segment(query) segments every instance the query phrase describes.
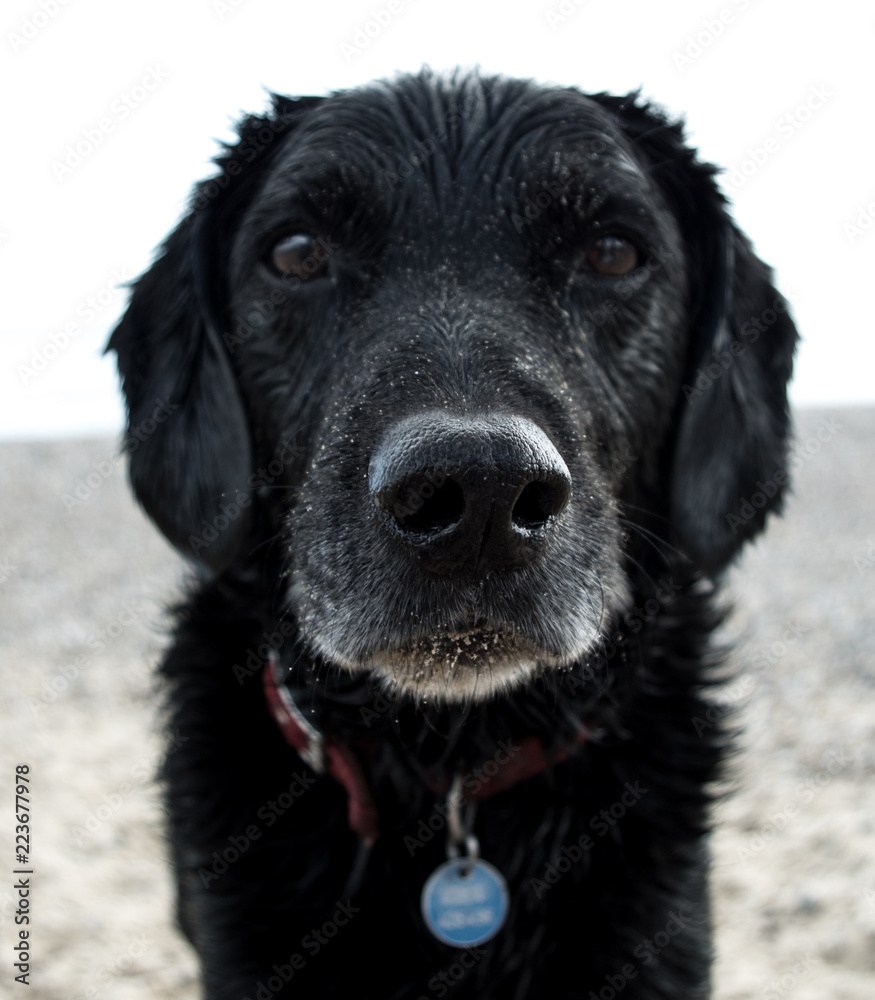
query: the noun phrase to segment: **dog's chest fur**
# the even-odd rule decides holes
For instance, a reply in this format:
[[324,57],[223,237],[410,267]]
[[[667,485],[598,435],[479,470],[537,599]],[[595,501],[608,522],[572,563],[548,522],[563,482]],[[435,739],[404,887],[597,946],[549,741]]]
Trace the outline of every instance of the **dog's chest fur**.
[[[361,849],[347,822],[347,794],[331,777],[317,777],[286,743],[268,711],[256,660],[267,639],[283,635],[266,616],[269,602],[254,603],[251,578],[220,580],[186,606],[177,642],[163,667],[175,700],[166,773],[177,860],[183,870],[181,920],[207,958],[209,996],[249,998],[275,965],[301,989],[323,996],[408,997],[453,995],[459,997],[582,997],[625,979],[624,995],[637,998],[661,997],[682,982],[684,997],[708,996],[710,939],[705,833],[710,785],[718,775],[725,735],[698,691],[708,678],[699,661],[715,619],[710,596],[684,580],[659,616],[644,624],[631,651],[593,664],[585,682],[571,674],[515,698],[462,712],[425,714],[376,690],[356,694],[321,720],[342,734],[361,760],[379,812],[380,832],[363,872],[355,872]],[[478,804],[475,827],[483,856],[507,877],[513,901],[507,926],[496,941],[466,951],[449,948],[432,939],[420,916],[420,892],[427,878],[446,858],[446,810],[443,799],[429,790],[425,774],[485,775],[484,764],[533,735],[553,747],[584,717],[593,728],[591,738],[566,761]],[[601,695],[593,696],[593,675],[598,672]],[[279,653],[293,657],[294,638]],[[342,927],[331,926],[339,907]],[[708,716],[707,731],[694,725]]]

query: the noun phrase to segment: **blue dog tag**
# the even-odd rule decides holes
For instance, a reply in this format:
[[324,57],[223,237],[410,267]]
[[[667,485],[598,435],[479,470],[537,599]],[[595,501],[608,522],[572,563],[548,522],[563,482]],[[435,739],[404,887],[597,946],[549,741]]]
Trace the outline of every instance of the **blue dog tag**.
[[509,898],[506,881],[499,871],[485,861],[460,858],[445,862],[434,871],[425,884],[421,898],[421,910],[425,923],[433,935],[445,944],[460,948],[475,946],[491,939],[502,927],[507,917]]

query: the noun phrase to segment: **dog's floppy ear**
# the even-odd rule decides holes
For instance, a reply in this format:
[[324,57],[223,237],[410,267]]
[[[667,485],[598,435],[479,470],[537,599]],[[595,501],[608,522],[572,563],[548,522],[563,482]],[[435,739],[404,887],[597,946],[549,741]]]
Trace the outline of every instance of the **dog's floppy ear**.
[[116,352],[128,411],[125,446],[129,454],[131,483],[138,500],[169,540],[186,555],[195,556],[216,572],[229,564],[246,538],[252,501],[247,491],[252,472],[251,445],[246,409],[222,336],[227,306],[224,297],[228,251],[235,228],[273,156],[302,115],[322,98],[291,99],[273,95],[273,116],[249,116],[239,125],[239,141],[215,161],[221,173],[196,187],[189,213],[167,239],[156,262],[136,282],[126,311],[106,347]]
[[703,284],[704,290],[726,288],[717,316],[704,307],[705,322],[692,332],[694,350],[683,387],[675,450],[672,499],[674,528],[684,550],[705,573],[715,576],[731,561],[745,540],[762,530],[768,510],[780,511],[785,487],[789,482],[787,456],[790,425],[787,391],[797,334],[785,301],[772,284],[771,271],[755,256],[746,238],[731,224],[724,225],[723,265]]
[[712,576],[720,574],[746,540],[762,529],[767,511],[780,509],[787,473],[789,414],[786,391],[797,335],[784,298],[774,289],[770,269],[755,256],[750,245],[728,217],[725,200],[714,183],[715,167],[701,163],[684,143],[681,125],[669,123],[661,113],[635,103],[635,95],[620,99],[597,94],[596,99],[617,113],[619,126],[643,154],[648,171],[666,195],[680,223],[690,263],[691,319],[689,349],[681,398],[678,402],[671,489],[672,524],[678,545],[702,571]]

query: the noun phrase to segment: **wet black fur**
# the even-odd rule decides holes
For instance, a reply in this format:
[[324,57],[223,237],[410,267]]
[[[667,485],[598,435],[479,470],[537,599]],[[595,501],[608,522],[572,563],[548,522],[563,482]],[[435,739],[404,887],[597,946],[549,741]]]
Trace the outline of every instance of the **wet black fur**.
[[[714,679],[715,580],[780,499],[780,490],[747,519],[745,501],[786,466],[787,403],[795,330],[765,268],[730,221],[709,168],[684,145],[681,128],[637,100],[546,89],[521,81],[421,75],[322,100],[275,98],[270,114],[248,118],[159,258],[138,284],[113,340],[128,402],[132,484],[142,504],[172,541],[206,567],[179,613],[175,642],[165,659],[171,741],[164,773],[183,928],[201,954],[206,996],[215,1000],[287,996],[357,998],[591,998],[701,998],[709,996],[708,807],[728,742],[704,694]],[[387,699],[365,675],[346,675],[313,653],[315,636],[359,615],[357,643],[377,642],[371,607],[403,620],[406,600],[452,602],[463,583],[430,588],[372,524],[360,483],[368,455],[393,420],[449,399],[453,406],[506,407],[548,428],[572,472],[575,498],[553,556],[508,598],[520,631],[536,632],[535,591],[554,595],[617,575],[632,596],[626,603],[608,587],[587,597],[608,609],[602,642],[567,667],[548,670],[511,694],[467,707],[418,706],[401,693]],[[431,938],[419,915],[420,887],[445,856],[444,831],[423,835],[436,803],[425,774],[468,774],[492,758],[497,744],[537,735],[548,749],[565,746],[582,720],[593,735],[571,759],[478,805],[476,828],[483,856],[503,872],[512,890],[509,923],[496,939],[464,957]],[[369,852],[347,827],[345,791],[329,777],[315,780],[268,716],[259,676],[267,643],[276,647],[303,704],[361,755],[379,809],[380,837]],[[653,222],[640,241],[662,238],[667,261],[630,294],[580,276],[578,259],[599,210],[588,189],[623,195],[623,157],[637,164],[635,198],[646,200]],[[296,287],[258,328],[241,322],[274,286],[258,269],[258,257],[290,223],[340,237],[329,283]],[[524,208],[550,170],[547,146],[570,155],[568,194],[528,220]],[[288,589],[291,578],[345,606],[327,624]],[[440,365],[440,340],[452,336],[468,366],[467,382]],[[320,133],[338,143],[337,159],[296,158],[301,136],[318,145]],[[696,374],[734,343],[745,347],[709,386]],[[354,914],[324,945],[310,934],[333,916],[340,903]],[[306,789],[281,816],[267,805],[290,787]],[[618,820],[598,821],[632,787],[638,796]],[[593,844],[568,866],[562,852],[588,834]],[[574,158],[575,147],[601,139],[596,159]],[[531,346],[533,371],[516,371],[511,361]],[[271,217],[284,199],[295,204],[295,219]],[[619,208],[623,232],[634,232],[635,214]],[[592,319],[610,297],[617,307],[606,321]],[[557,642],[573,630],[557,610]],[[482,606],[491,614],[499,596],[485,589]],[[243,497],[235,517],[220,506]]]

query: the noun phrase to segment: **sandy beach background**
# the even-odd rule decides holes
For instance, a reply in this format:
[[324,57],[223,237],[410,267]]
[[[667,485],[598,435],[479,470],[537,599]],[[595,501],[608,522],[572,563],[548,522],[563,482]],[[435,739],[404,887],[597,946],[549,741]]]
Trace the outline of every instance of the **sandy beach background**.
[[[160,723],[151,670],[167,637],[163,609],[181,583],[185,566],[133,504],[114,440],[0,444],[0,855],[5,876],[0,883],[0,995],[42,1000],[193,1000],[198,996],[195,958],[172,924],[172,891],[162,834],[160,795],[152,777],[161,753]],[[875,983],[875,717],[875,409],[836,409],[798,412],[795,485],[786,513],[746,555],[729,580],[736,611],[725,631],[740,642],[734,657],[739,675],[721,695],[741,705],[745,729],[737,764],[739,792],[719,808],[713,845],[718,957],[715,976],[717,999],[871,1000]],[[32,986],[16,987],[12,965],[16,897],[13,890],[13,773],[20,762],[30,765],[33,803]]]

